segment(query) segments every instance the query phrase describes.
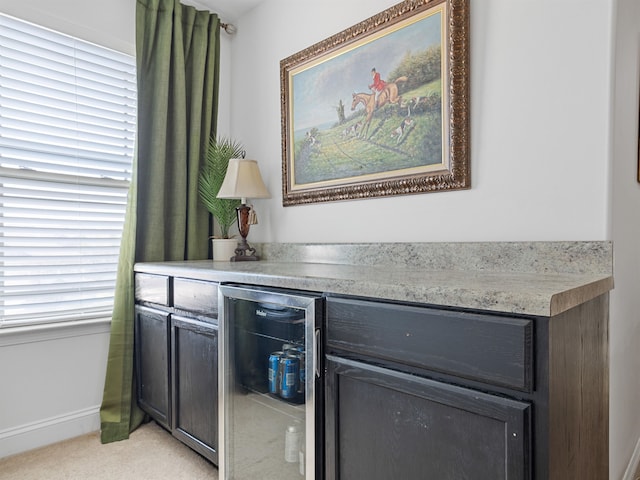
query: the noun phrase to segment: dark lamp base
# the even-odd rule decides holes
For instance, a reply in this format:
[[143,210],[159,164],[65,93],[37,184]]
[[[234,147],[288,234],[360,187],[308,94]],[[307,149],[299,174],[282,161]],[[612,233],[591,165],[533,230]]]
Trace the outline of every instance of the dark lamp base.
[[236,255],[229,260],[234,261],[255,261],[259,260],[259,256],[256,255],[256,250],[249,245],[246,240],[250,230],[249,215],[252,208],[243,203],[240,206],[236,207],[238,227],[241,237],[235,250]]
[[256,250],[247,243],[245,237],[239,242],[235,252],[237,254],[229,259],[233,262],[236,261],[256,261],[260,259],[260,257],[256,255]]

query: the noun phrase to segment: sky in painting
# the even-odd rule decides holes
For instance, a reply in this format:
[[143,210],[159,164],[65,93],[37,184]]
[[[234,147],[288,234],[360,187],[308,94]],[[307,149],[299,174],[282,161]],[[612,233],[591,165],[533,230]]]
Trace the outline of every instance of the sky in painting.
[[376,68],[384,81],[396,80],[388,77],[389,72],[393,71],[408,52],[415,53],[441,43],[441,12],[437,12],[410,25],[375,40],[343,52],[316,65],[293,75],[293,120],[294,132],[337,121],[336,107],[341,99],[345,106],[345,114],[349,115],[353,92],[371,93],[368,87],[372,82],[371,69]]

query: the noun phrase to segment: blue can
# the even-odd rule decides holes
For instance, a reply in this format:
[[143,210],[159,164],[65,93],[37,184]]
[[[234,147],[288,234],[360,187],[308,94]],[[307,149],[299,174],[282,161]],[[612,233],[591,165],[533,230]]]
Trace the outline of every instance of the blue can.
[[274,394],[279,394],[279,380],[278,376],[279,368],[280,357],[283,355],[283,351],[275,351],[270,354],[268,361],[268,383],[269,393]]
[[299,382],[299,367],[300,363],[298,357],[291,355],[283,355],[280,360],[280,369],[281,373],[280,384],[280,397],[287,399],[291,399],[295,398],[298,392]]

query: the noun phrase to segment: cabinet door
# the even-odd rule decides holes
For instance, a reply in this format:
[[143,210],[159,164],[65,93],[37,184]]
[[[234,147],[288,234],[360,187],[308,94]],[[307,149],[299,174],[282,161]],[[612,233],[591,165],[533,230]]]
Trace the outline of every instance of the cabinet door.
[[170,390],[169,367],[170,356],[169,347],[169,314],[161,311],[139,306],[135,306],[135,349],[137,384],[137,398],[139,406],[165,428],[170,429]]
[[358,362],[327,355],[325,422],[327,479],[354,480],[424,479],[451,480],[502,480],[530,479],[530,408],[528,404]]
[[172,366],[173,390],[173,435],[214,463],[218,464],[218,408],[217,404],[218,376],[218,332],[217,325],[179,316],[172,315],[171,329],[173,361]]

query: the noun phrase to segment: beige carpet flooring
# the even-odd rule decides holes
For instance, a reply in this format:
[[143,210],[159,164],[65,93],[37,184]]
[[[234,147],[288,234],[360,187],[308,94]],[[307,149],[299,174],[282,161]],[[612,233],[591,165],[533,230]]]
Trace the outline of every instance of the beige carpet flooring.
[[97,432],[24,453],[0,459],[0,480],[158,480],[162,479],[181,480],[218,480],[218,472],[215,466],[172,437],[166,430],[151,422],[140,427],[130,435],[128,440],[102,445]]

